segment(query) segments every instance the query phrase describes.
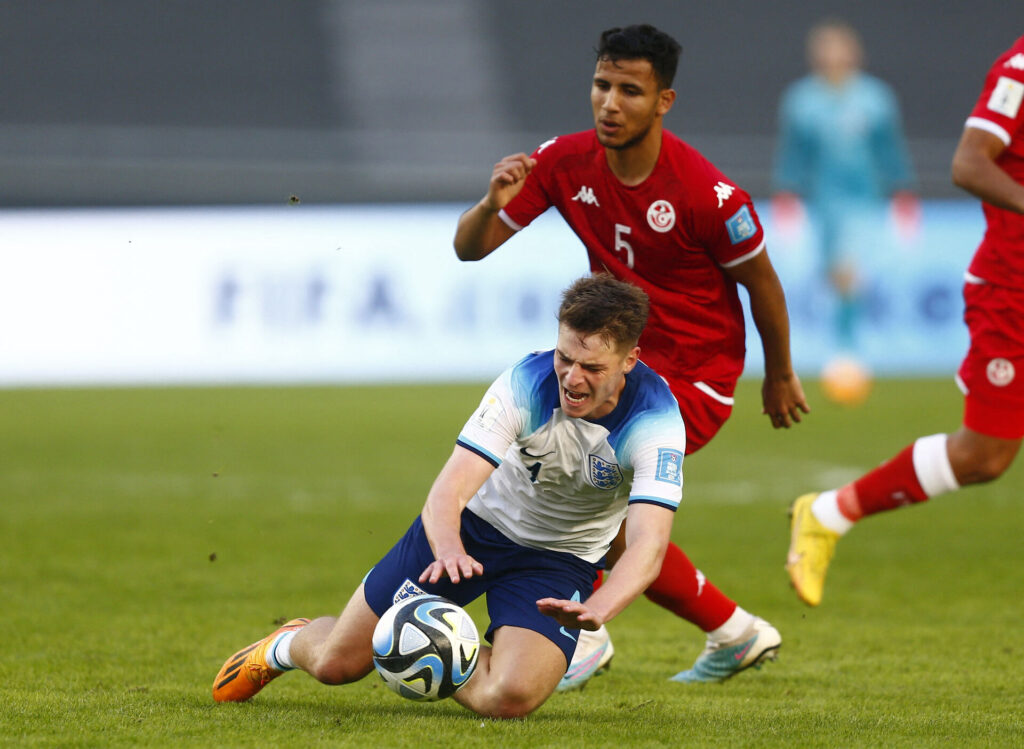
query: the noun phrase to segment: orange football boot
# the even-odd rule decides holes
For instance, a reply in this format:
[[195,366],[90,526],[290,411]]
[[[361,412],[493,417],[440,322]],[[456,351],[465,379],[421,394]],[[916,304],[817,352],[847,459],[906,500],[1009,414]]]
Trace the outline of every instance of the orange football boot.
[[267,649],[277,636],[285,632],[299,630],[311,620],[304,618],[297,618],[288,622],[267,636],[232,655],[221,668],[214,681],[212,691],[214,700],[218,702],[239,702],[248,700],[260,691],[264,686],[284,672],[271,667],[266,658]]

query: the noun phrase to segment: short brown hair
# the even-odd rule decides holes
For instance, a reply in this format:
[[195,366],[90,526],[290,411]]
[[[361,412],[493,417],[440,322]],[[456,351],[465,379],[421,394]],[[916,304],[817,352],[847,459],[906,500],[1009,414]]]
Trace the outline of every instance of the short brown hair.
[[579,334],[588,335],[599,335],[618,349],[635,346],[646,324],[649,312],[649,300],[647,294],[637,286],[618,280],[606,272],[579,278],[563,292],[557,320]]

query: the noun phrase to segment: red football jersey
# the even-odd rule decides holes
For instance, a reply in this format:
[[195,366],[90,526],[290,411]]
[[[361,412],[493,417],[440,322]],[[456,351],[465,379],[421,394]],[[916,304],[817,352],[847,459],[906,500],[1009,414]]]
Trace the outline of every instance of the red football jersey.
[[537,163],[520,192],[500,214],[511,229],[522,229],[553,204],[586,246],[592,271],[607,271],[646,290],[651,302],[651,316],[640,342],[642,360],[669,381],[702,382],[724,396],[730,396],[743,367],[745,341],[743,312],[735,284],[721,269],[744,261],[764,249],[764,235],[750,197],[689,145],[668,131],[663,131],[662,146],[654,171],[641,185],[623,185],[611,171],[594,130],[557,137],[541,145],[533,155]]
[[[1024,185],[1024,35],[998,58],[986,77],[983,91],[965,125],[985,130],[997,136],[1007,146],[996,163],[1016,181]],[[970,273],[983,279],[1017,288],[1024,288],[1024,215],[982,203],[986,222],[986,232],[969,268]]]

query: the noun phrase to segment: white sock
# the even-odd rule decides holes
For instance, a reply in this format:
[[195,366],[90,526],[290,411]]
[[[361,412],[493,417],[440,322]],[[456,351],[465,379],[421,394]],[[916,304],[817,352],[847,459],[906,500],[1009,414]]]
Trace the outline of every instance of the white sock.
[[748,628],[753,624],[755,617],[737,605],[736,609],[726,622],[719,627],[707,633],[708,638],[714,642],[719,643],[727,643],[736,640],[741,637]]
[[855,524],[840,511],[838,504],[838,490],[829,490],[820,494],[812,503],[811,510],[816,519],[826,528],[841,535],[846,533]]
[[292,630],[281,634],[267,649],[267,657],[268,663],[271,667],[282,671],[296,668],[290,656],[290,646],[293,638],[297,634],[298,630]]
[[919,438],[914,444],[912,454],[914,469],[919,482],[929,498],[952,491],[960,488],[949,460],[946,447],[948,435],[942,433]]

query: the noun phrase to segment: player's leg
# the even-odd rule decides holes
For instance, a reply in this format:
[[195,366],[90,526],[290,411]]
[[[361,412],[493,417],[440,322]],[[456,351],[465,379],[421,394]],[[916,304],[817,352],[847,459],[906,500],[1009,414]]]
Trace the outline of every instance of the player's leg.
[[308,619],[301,618],[289,621],[267,636],[236,652],[225,661],[214,680],[212,690],[214,700],[220,702],[233,702],[246,701],[256,694],[268,683],[282,674],[287,669],[274,660],[275,649],[284,637],[293,635],[309,623]]
[[[579,629],[568,629],[560,625],[557,620],[540,612],[535,602],[546,597],[578,601],[588,596],[597,577],[598,567],[571,554],[526,548],[514,544],[482,521],[478,521],[479,530],[471,526],[471,532],[480,533],[481,540],[496,551],[493,556],[494,583],[487,589],[487,604],[491,627],[484,636],[489,640],[506,630],[528,630],[545,638],[560,652],[557,676],[549,689],[531,692],[531,699],[545,700],[559,683],[571,663],[582,634]],[[577,685],[581,686],[592,673],[588,668],[588,674]],[[499,640],[493,639],[496,653]],[[499,668],[495,676],[503,673]]]
[[552,693],[566,669],[566,658],[562,650],[546,636],[526,628],[511,626],[503,626],[493,632],[493,647],[482,647],[475,672],[467,684],[454,695],[454,699],[465,707],[485,717],[498,718],[521,718],[536,710]]
[[859,218],[848,214],[855,208],[848,205],[839,206],[827,203],[818,208],[816,237],[819,245],[818,249],[828,284],[834,293],[835,305],[833,324],[833,341],[836,348],[847,356],[853,356],[856,351],[856,331],[859,317],[858,278],[856,255],[849,251],[850,246],[856,247],[858,243],[850,236]]
[[[659,575],[645,592],[648,599],[699,627],[703,632],[710,632],[724,625],[737,610],[737,604],[726,596],[698,570],[681,548],[670,542]],[[679,404],[686,428],[686,454],[690,456],[710,441],[731,414],[733,402],[731,397],[721,395],[708,386],[676,382],[671,387]],[[625,548],[624,528],[622,528],[612,545],[608,557],[608,566],[612,567]]]
[[277,648],[276,656],[283,666],[302,669],[322,683],[334,685],[355,682],[373,670],[372,655],[372,635],[379,618],[366,601],[364,586],[360,585],[347,604],[339,617],[319,617],[294,634],[290,641]]
[[218,701],[243,701],[252,697],[274,678],[291,669],[302,669],[323,683],[332,684],[348,683],[364,677],[372,668],[372,632],[380,616],[398,599],[425,592],[439,594],[461,603],[480,594],[479,582],[454,586],[446,579],[433,586],[419,586],[413,582],[434,558],[418,517],[407,532],[371,571],[353,595],[339,617],[322,617],[310,622],[305,619],[294,621],[234,655],[226,661],[214,683],[214,699]]
[[963,426],[952,435],[938,434],[920,438],[877,468],[853,482],[836,490],[802,496],[795,501],[791,511],[791,543],[786,565],[793,586],[801,600],[814,607],[820,603],[827,571],[839,539],[864,517],[922,502],[964,486],[994,480],[1010,466],[1020,447],[1020,440],[992,437]]
[[[768,659],[774,659],[781,644],[781,638],[777,630],[765,621],[746,611],[725,594],[698,569],[678,545],[670,542],[658,576],[644,593],[648,599],[700,628],[707,636],[705,648],[691,668],[674,675],[673,680],[683,682],[720,681]],[[733,401],[705,384],[676,383],[672,386],[687,428],[687,455],[691,455],[710,441],[731,414]],[[621,530],[608,559],[612,563],[626,546]]]
[[845,487],[817,494],[805,494],[794,502],[791,512],[791,541],[786,567],[798,596],[811,606],[820,604],[825,578],[838,539],[864,517],[918,503],[968,485],[994,480],[1012,464],[1024,435],[1024,379],[1015,376],[1024,366],[1024,340],[1012,325],[1020,320],[1013,301],[1006,301],[1006,291],[986,285],[967,284],[964,289],[972,344],[957,375],[966,396],[962,428],[951,434],[938,434],[920,438],[886,462]]

